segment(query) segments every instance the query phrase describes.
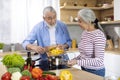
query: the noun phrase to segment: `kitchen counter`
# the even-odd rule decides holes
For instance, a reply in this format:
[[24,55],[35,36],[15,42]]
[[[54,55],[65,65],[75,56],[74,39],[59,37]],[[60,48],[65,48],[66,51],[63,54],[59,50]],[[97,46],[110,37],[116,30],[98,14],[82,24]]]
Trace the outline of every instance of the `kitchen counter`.
[[69,68],[67,69],[62,69],[56,70],[52,70],[53,73],[54,71],[57,75],[58,77],[59,75],[61,70],[68,70],[72,73],[73,77],[73,80],[103,80],[103,77],[90,73],[85,71],[74,68]]
[[[27,51],[17,51],[13,52],[4,52],[0,53],[0,58],[1,58],[7,54],[11,54],[15,53],[19,54],[23,56],[27,56],[26,53],[27,55]],[[105,53],[110,53],[118,55],[120,55],[120,49],[114,49],[112,50],[106,50]],[[73,49],[71,48],[67,50],[66,53],[70,53],[79,52],[79,50],[77,48]],[[32,53],[33,56],[34,54],[34,52],[30,52]]]
[[[77,69],[73,68],[68,68],[70,69],[66,69],[68,70],[72,73],[73,77],[73,80],[103,80],[103,77],[95,75],[96,74],[88,73],[88,72]],[[0,64],[0,79],[1,77],[6,71],[6,69],[4,65]],[[61,70],[64,70],[62,69],[58,70],[51,70],[51,71],[56,73],[58,77],[59,75]],[[1,72],[1,70],[2,70],[2,71]]]

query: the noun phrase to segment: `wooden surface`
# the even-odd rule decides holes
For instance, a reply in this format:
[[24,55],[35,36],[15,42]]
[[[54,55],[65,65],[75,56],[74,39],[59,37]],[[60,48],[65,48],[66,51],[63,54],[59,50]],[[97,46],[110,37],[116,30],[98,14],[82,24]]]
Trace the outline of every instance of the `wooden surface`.
[[[68,68],[70,69],[66,69],[68,70],[72,73],[73,77],[73,80],[103,80],[103,77],[90,73],[85,71],[73,68]],[[64,70],[62,69],[58,70],[52,70],[53,73],[54,71],[57,75],[58,77],[59,75],[61,70]]]
[[[61,14],[60,20],[62,20],[64,22],[69,22],[70,24],[71,21],[70,18],[72,15],[73,19],[77,17],[78,10],[85,8],[89,8],[92,9],[95,13],[97,18],[99,19],[97,20],[104,21],[105,18],[111,17],[112,20],[114,19],[112,17],[114,16],[113,13],[114,7],[112,3],[112,0],[103,0],[106,1],[101,3],[102,0],[99,1],[95,0],[90,0],[92,1],[88,0],[70,0],[64,1],[66,0],[60,0],[60,16]],[[97,4],[101,4],[101,5],[105,3],[105,2],[110,3],[106,6],[98,6],[100,7],[96,6]],[[77,6],[74,6],[74,3],[77,3]],[[74,20],[72,22],[76,22]],[[84,5],[87,4],[87,6]]]
[[1,64],[0,65],[0,80],[1,80],[1,76],[6,72],[7,72],[7,70],[5,66]]
[[[103,77],[102,77],[89,73],[88,72],[77,69],[73,68],[69,68],[68,70],[72,73],[73,77],[73,80],[103,80]],[[0,66],[0,79],[1,77],[6,71],[5,65],[4,67],[1,63]],[[57,74],[58,77],[60,73],[60,71],[63,69],[59,70],[51,70]]]

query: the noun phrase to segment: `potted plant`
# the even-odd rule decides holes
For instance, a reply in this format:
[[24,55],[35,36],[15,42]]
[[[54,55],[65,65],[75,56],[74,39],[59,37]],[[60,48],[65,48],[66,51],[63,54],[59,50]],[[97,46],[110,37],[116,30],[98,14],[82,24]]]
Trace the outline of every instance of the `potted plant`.
[[4,43],[0,43],[0,52],[3,52]]

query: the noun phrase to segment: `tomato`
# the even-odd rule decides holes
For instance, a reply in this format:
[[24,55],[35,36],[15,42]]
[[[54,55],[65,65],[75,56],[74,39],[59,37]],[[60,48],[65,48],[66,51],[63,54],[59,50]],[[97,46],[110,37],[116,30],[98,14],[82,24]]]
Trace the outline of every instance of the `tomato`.
[[3,74],[1,78],[1,80],[11,80],[11,73],[7,72]]
[[48,77],[41,77],[36,79],[37,80],[50,80],[46,78]]
[[39,68],[33,68],[31,72],[33,78],[38,78],[42,76],[42,72],[44,72]]
[[30,66],[24,65],[24,70],[26,70],[26,69],[30,71],[31,73],[32,69],[32,66]]
[[47,76],[46,74],[46,78],[49,80],[58,80],[58,78],[56,76],[48,74]]
[[19,79],[22,80],[30,80],[30,77],[28,76],[23,76]]

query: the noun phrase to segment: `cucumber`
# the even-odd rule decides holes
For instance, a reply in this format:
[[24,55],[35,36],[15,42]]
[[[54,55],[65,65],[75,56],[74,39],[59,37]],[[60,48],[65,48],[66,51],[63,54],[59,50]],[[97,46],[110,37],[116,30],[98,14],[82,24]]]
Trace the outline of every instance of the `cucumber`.
[[54,72],[47,71],[43,71],[43,73],[41,74],[46,75],[48,74],[55,75],[57,74]]

